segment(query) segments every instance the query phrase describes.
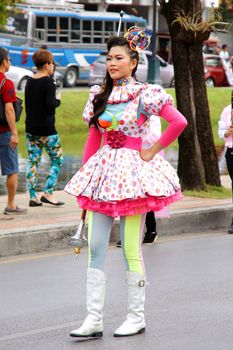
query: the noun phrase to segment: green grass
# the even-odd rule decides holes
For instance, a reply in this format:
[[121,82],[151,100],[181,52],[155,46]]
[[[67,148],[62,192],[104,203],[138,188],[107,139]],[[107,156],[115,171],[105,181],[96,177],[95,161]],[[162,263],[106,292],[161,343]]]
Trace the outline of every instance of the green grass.
[[233,197],[232,196],[232,190],[228,188],[223,187],[211,186],[207,186],[207,187],[206,191],[185,191],[182,193],[186,196],[190,196],[202,198],[203,198],[224,199]]

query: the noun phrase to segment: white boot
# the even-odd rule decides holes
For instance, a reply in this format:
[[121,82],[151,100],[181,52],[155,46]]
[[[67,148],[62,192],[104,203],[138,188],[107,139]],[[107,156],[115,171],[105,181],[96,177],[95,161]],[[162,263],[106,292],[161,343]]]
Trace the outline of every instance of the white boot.
[[100,270],[92,268],[88,268],[87,273],[87,310],[88,314],[81,327],[71,332],[69,336],[76,337],[103,337],[103,323],[102,318],[103,314],[102,311],[104,304],[106,284],[106,278],[104,273]]
[[118,337],[136,335],[145,331],[144,307],[145,297],[145,276],[135,272],[127,272],[128,296],[128,312],[126,320],[115,332],[113,336]]

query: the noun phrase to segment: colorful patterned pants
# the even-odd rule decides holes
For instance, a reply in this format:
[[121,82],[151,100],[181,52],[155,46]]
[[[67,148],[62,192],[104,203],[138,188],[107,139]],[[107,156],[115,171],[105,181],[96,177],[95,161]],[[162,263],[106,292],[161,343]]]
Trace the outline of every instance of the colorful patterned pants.
[[[126,265],[126,271],[137,272],[144,275],[145,274],[144,265],[141,247],[142,236],[144,227],[146,214],[141,215],[127,216],[120,217],[120,235],[122,247]],[[114,221],[114,217],[107,216],[96,212],[88,211],[88,245],[89,267],[105,271],[105,259],[110,236],[111,229]]]
[[49,172],[44,189],[44,193],[52,194],[54,190],[63,160],[63,156],[60,139],[57,134],[49,136],[36,136],[26,133],[26,144],[28,153],[27,176],[26,174],[27,181],[27,185],[31,200],[37,196],[37,183],[38,181],[37,176],[39,165],[40,165],[43,148],[45,149],[50,158],[51,164]]

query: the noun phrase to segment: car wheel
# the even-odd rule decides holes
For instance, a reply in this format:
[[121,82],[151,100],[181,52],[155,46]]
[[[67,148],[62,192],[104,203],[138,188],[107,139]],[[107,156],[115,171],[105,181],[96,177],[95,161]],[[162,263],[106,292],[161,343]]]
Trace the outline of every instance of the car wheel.
[[215,83],[213,79],[211,78],[207,78],[205,82],[207,87],[214,87],[215,85]]
[[77,81],[78,77],[78,72],[76,68],[72,67],[71,67],[67,69],[64,79],[64,85],[67,87],[72,87],[76,86]]
[[18,90],[24,90],[26,86],[27,81],[29,77],[23,77],[20,81],[18,85]]
[[175,78],[173,77],[171,81],[170,85],[171,89],[173,87],[175,87]]

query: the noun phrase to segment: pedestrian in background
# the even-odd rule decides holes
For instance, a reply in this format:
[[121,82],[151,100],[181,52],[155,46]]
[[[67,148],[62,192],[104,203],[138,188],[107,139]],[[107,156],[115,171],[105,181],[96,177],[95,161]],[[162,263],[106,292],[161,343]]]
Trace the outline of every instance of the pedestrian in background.
[[[33,207],[40,206],[45,203],[57,206],[65,204],[57,200],[54,195],[54,190],[63,160],[63,155],[60,138],[55,127],[55,110],[60,104],[60,99],[56,98],[56,84],[51,76],[54,72],[54,59],[52,54],[48,51],[43,49],[35,52],[32,57],[34,63],[38,72],[28,79],[25,90],[26,124],[26,143],[28,154],[27,177],[27,184],[30,197],[29,206]],[[39,199],[37,192],[37,174],[41,159],[43,148],[47,153],[51,162],[49,173],[44,188],[43,194]]]
[[19,141],[18,133],[16,125],[15,111],[14,110],[13,103],[16,102],[16,94],[13,82],[9,79],[7,79],[5,73],[10,69],[11,60],[7,50],[1,47],[0,48],[0,92],[2,101],[4,105],[7,124],[5,125],[0,125],[0,158],[1,170],[2,174],[7,176],[6,182],[7,194],[7,205],[3,213],[7,215],[26,214],[27,209],[19,207],[15,202],[15,197],[17,189],[18,179],[18,155],[17,148]]
[[[232,189],[233,192],[233,124],[233,112],[232,105],[230,104],[224,108],[221,114],[220,119],[218,123],[218,136],[225,141],[225,145],[226,151],[225,155],[228,172],[231,179]],[[233,234],[233,220],[232,218],[232,222],[228,230],[228,233]]]
[[230,86],[233,86],[233,77],[232,64],[231,62],[232,58],[229,54],[228,49],[228,47],[225,43],[223,46],[222,44],[222,49],[219,54],[219,56],[221,60],[222,65],[224,69],[227,80]]
[[[176,139],[185,127],[187,123],[184,117],[172,106],[174,100],[159,86],[136,82],[133,78],[136,71],[139,59],[138,52],[147,46],[149,40],[148,35],[143,29],[133,27],[122,37],[110,37],[107,43],[107,70],[103,87],[93,86],[90,91],[89,99],[85,108],[83,116],[85,121],[90,127],[83,158],[84,164],[67,185],[64,190],[77,197],[80,208],[88,210],[88,250],[89,254],[87,276],[87,316],[81,327],[71,332],[71,337],[101,337],[103,333],[103,311],[106,283],[105,266],[105,258],[111,230],[115,217],[120,217],[120,235],[126,266],[126,271],[128,290],[128,311],[126,320],[114,333],[115,337],[136,335],[145,331],[144,307],[146,278],[141,247],[141,243],[146,213],[151,210],[155,211],[181,198],[179,181],[175,170],[157,153]],[[148,119],[155,114],[165,118],[170,124],[160,139],[150,148],[146,150],[142,149],[142,140],[149,131]],[[102,136],[105,144],[100,148]]]

